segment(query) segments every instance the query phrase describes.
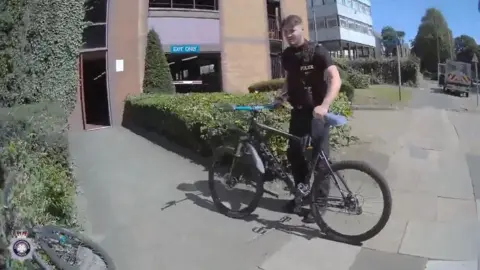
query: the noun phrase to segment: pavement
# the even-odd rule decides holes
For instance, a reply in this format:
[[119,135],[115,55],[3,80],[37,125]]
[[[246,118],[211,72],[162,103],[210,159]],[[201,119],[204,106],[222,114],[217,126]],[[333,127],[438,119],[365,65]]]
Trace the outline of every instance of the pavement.
[[[468,99],[436,93],[427,84],[414,95],[411,107],[395,111],[356,111],[351,122],[352,132],[361,139],[360,144],[336,152],[338,159],[361,159],[368,162],[385,175],[392,190],[393,206],[391,218],[382,232],[359,247],[323,239],[317,227],[303,224],[298,216],[282,214],[280,208],[287,198],[274,199],[267,194],[252,217],[245,220],[232,219],[217,213],[211,202],[206,184],[207,174],[202,165],[204,161],[152,134],[149,141],[119,126],[95,131],[70,134],[70,144],[80,191],[78,198],[79,211],[84,220],[86,233],[99,243],[110,253],[119,269],[131,269],[282,270],[286,269],[365,270],[405,270],[479,270],[480,220],[477,210],[480,206],[480,136],[479,114],[461,108],[474,106],[473,97]],[[270,189],[282,190],[280,186],[270,185]]]

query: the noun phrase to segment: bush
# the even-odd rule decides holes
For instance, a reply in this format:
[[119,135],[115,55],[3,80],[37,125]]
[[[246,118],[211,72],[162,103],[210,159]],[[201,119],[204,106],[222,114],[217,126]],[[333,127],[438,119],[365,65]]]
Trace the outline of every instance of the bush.
[[169,66],[165,55],[163,51],[162,46],[158,34],[152,29],[148,32],[147,39],[145,62],[145,69],[143,85],[143,91],[146,93],[164,93],[171,94],[175,93],[175,86],[174,86]]
[[19,0],[17,1],[3,1],[0,7],[0,25],[2,30],[0,36],[0,107],[9,107],[22,104],[30,104],[38,102],[55,101],[60,101],[63,108],[70,112],[74,107],[76,100],[76,92],[78,83],[77,66],[77,59],[82,42],[82,33],[86,24],[83,20],[85,15],[84,1],[69,0],[30,1]]
[[[371,76],[371,82],[373,83],[398,84],[398,70],[397,66],[398,64],[396,59],[357,59],[353,60],[335,59],[335,63],[340,67],[346,69],[352,69],[364,74]],[[407,83],[414,85],[418,85],[418,76],[419,66],[415,59],[410,59],[401,60],[401,68],[402,84]]]
[[348,80],[343,80],[342,83],[341,90],[340,88],[340,93],[343,93],[347,98],[349,102],[353,101],[355,90],[355,89]]
[[250,93],[259,92],[266,92],[277,91],[277,90],[282,88],[285,81],[285,79],[283,78],[277,78],[279,79],[274,79],[258,82],[253,84],[248,87],[248,89]]
[[350,85],[355,89],[365,89],[369,87],[370,83],[370,76],[368,75],[366,75],[354,70],[352,70],[348,75],[347,80]]
[[[124,118],[124,125],[131,128],[139,127],[163,135],[188,148],[205,155],[211,154],[212,147],[225,143],[227,139],[232,138],[232,125],[239,126],[244,129],[247,127],[249,114],[244,112],[220,112],[213,104],[223,103],[243,105],[267,103],[271,101],[274,93],[258,93],[243,95],[231,95],[223,93],[202,94],[198,93],[183,95],[151,95],[147,94],[127,97]],[[289,110],[284,108],[271,112],[266,112],[259,117],[260,121],[275,128],[286,129],[289,121]],[[349,144],[349,127],[340,127],[332,131],[332,142],[334,147]],[[273,136],[269,136],[268,141],[273,150],[281,160],[285,160],[285,156],[287,145],[286,139]],[[348,116],[352,113],[346,97],[342,94],[332,106],[332,111]]]
[[[19,216],[15,222],[16,226],[22,226],[23,221],[27,220],[37,224],[57,224],[63,226],[76,227],[75,194],[76,189],[71,170],[68,152],[68,141],[66,135],[67,126],[65,113],[61,105],[45,104],[36,104],[13,107],[8,109],[4,108],[0,110],[0,128],[2,132],[0,136],[0,166],[2,175],[1,182],[2,191],[7,185],[12,187],[9,198],[10,204]],[[3,246],[10,236],[5,235],[4,220],[2,215],[2,236],[1,241]]]

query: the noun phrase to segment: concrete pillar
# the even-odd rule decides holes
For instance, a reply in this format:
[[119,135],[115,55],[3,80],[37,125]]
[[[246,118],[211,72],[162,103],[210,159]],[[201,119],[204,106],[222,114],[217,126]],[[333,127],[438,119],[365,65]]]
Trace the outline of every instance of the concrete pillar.
[[352,58],[351,53],[351,48],[349,43],[347,43],[348,57],[351,61]]
[[256,82],[269,79],[271,75],[270,54],[268,32],[266,0],[243,0],[241,1],[219,1],[220,15],[220,33],[222,48],[221,55],[223,90],[232,93],[248,93],[248,86]]
[[[310,39],[310,36],[308,27],[307,6],[307,1],[291,0],[281,0],[280,3],[281,5],[282,19],[289,15],[297,15],[301,17],[303,21],[305,36],[306,39]],[[266,1],[264,0],[256,0],[259,1]]]

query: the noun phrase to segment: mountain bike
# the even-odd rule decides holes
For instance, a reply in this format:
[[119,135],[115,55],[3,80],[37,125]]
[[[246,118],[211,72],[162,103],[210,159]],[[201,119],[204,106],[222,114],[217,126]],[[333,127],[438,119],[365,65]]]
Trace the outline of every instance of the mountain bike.
[[[220,213],[233,218],[243,218],[251,214],[257,207],[265,192],[278,198],[278,195],[265,189],[264,184],[272,179],[281,179],[286,185],[290,193],[295,199],[295,213],[299,214],[303,203],[310,204],[310,210],[321,231],[332,238],[336,237],[346,241],[360,243],[374,237],[384,228],[390,217],[392,205],[392,199],[389,187],[385,179],[379,172],[364,161],[348,161],[330,162],[322,150],[316,151],[317,154],[309,159],[309,168],[308,177],[310,185],[296,185],[286,168],[272,153],[271,149],[266,145],[266,137],[261,133],[264,131],[302,142],[304,139],[265,125],[256,120],[262,111],[275,109],[273,104],[254,106],[238,106],[226,104],[221,104],[216,107],[225,112],[230,111],[246,111],[251,113],[248,131],[237,129],[240,133],[237,145],[231,146],[224,145],[214,149],[212,165],[209,170],[209,187],[214,205]],[[364,232],[357,234],[349,234],[340,232],[330,224],[326,222],[326,208],[332,208],[338,212],[344,212],[350,216],[361,215],[368,206],[364,202],[366,198],[353,193],[340,172],[344,170],[351,170],[365,174],[375,184],[379,186],[383,203],[383,208],[378,222]],[[240,184],[244,184],[253,188],[254,192],[242,192],[238,197],[242,199],[241,203],[233,202],[233,204],[244,204],[245,206],[234,210],[225,205],[219,195],[223,191],[215,187],[216,182],[221,182],[225,184],[224,190],[230,191]],[[323,119],[326,128],[344,125],[347,121],[345,117],[329,113]],[[338,191],[336,196],[331,195],[329,191],[325,191],[325,184],[327,180],[333,182]],[[248,201],[244,201],[248,193],[253,193],[253,198]],[[223,180],[217,181],[216,176],[222,174],[226,175]],[[240,171],[241,176],[234,176],[236,171]],[[219,168],[225,164],[225,169]],[[236,170],[236,166],[241,168]]]
[[[68,270],[75,270],[100,269],[115,270],[116,268],[111,258],[103,248],[87,237],[80,234],[64,228],[52,225],[40,226],[34,226],[29,222],[23,222],[22,227],[17,229],[14,224],[17,217],[10,204],[9,194],[12,188],[12,183],[4,188],[3,194],[4,210],[4,218],[5,238],[9,241],[11,236],[21,237],[28,241],[22,241],[12,244],[11,248],[15,250],[15,246],[23,245],[21,250],[24,254],[15,254],[19,258],[31,254],[31,261],[25,261],[24,264],[28,265],[28,269],[36,269],[51,270],[55,269]],[[6,262],[6,269],[13,269],[12,265],[14,261],[12,257],[7,257]]]

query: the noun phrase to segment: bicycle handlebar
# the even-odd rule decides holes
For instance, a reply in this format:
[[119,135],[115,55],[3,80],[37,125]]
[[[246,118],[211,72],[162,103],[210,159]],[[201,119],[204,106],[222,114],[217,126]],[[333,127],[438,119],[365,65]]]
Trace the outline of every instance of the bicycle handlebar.
[[[217,108],[218,108],[224,111],[241,111],[258,112],[264,110],[272,110],[276,108],[275,103],[270,103],[272,104],[258,105],[254,105],[250,106],[246,105],[220,104],[217,104]],[[327,113],[327,115],[325,115],[324,119],[327,125],[332,126],[340,126],[345,125],[347,122],[347,118],[341,115],[332,113]]]

